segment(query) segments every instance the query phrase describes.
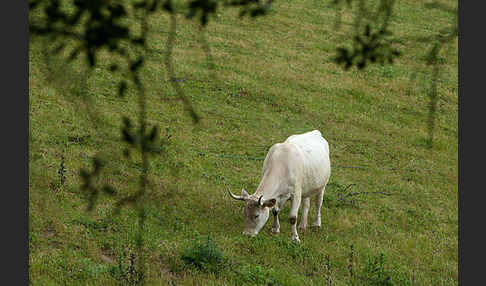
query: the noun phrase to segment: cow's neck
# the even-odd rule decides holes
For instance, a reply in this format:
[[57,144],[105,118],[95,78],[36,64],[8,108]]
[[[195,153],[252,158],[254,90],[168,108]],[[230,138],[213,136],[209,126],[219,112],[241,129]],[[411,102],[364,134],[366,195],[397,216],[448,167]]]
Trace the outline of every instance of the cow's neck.
[[275,198],[278,190],[282,181],[281,178],[281,170],[277,169],[278,168],[273,168],[273,169],[265,171],[261,181],[255,193],[254,192],[254,196],[258,198],[263,195],[265,199],[268,199]]

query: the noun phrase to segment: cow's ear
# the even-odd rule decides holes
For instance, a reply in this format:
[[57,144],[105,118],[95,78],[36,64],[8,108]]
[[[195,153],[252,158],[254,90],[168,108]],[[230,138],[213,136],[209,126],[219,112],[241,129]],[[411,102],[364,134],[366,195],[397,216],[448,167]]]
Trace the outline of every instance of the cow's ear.
[[249,195],[245,189],[243,188],[241,192],[242,193],[242,197],[245,198],[249,197]]
[[272,199],[266,200],[263,204],[263,206],[271,208],[276,204],[276,199],[274,198]]

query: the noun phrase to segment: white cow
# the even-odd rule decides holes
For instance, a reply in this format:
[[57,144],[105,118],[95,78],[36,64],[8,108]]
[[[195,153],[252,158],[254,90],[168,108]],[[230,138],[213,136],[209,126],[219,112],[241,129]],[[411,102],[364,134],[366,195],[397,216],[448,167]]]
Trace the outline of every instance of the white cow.
[[300,242],[296,227],[298,210],[303,199],[302,216],[299,227],[303,231],[306,227],[311,195],[315,197],[316,216],[312,226],[321,227],[321,212],[324,190],[329,180],[331,171],[329,153],[329,145],[318,130],[302,134],[289,136],[283,143],[277,143],[271,147],[263,163],[262,178],[260,183],[254,194],[250,195],[243,189],[240,197],[229,192],[230,196],[235,199],[246,201],[246,206],[244,210],[246,221],[246,225],[243,234],[252,236],[256,236],[268,220],[270,208],[274,216],[272,232],[276,234],[280,232],[278,213],[283,207],[287,200],[291,199],[290,219],[292,240]]

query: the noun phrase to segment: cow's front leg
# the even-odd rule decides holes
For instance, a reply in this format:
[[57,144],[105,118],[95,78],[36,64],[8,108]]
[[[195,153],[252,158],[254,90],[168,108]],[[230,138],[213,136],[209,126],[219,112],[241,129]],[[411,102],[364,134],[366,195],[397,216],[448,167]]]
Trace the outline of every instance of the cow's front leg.
[[290,219],[291,229],[291,239],[297,241],[295,242],[300,242],[300,240],[297,232],[297,228],[296,226],[298,214],[298,210],[300,206],[301,198],[300,193],[300,191],[298,195],[294,195],[291,199]]
[[307,223],[308,213],[310,205],[310,197],[306,197],[308,198],[304,198],[302,202],[302,216],[299,225],[299,230],[303,232],[306,228],[307,227]]
[[278,216],[278,212],[275,208],[271,210],[274,217],[273,225],[271,231],[275,234],[279,234],[280,232],[280,226]]

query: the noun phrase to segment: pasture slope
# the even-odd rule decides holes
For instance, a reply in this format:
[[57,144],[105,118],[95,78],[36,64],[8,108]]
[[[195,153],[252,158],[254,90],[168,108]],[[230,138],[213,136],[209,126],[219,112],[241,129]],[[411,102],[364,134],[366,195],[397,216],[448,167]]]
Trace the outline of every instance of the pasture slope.
[[[422,1],[408,0],[396,1],[391,24],[396,46],[402,53],[393,65],[373,65],[362,71],[345,71],[332,61],[336,47],[351,43],[354,16],[349,9],[342,9],[340,26],[336,26],[338,11],[326,1],[298,0],[293,1],[275,1],[272,14],[259,19],[237,18],[237,11],[221,11],[209,24],[206,35],[215,69],[208,63],[195,22],[178,15],[178,31],[174,51],[174,62],[181,85],[203,119],[195,126],[169,84],[164,64],[165,47],[169,18],[161,12],[149,18],[152,32],[149,43],[152,49],[142,73],[149,101],[147,113],[150,124],[157,125],[168,142],[165,155],[152,157],[150,165],[150,191],[144,202],[146,213],[144,234],[145,280],[147,285],[330,285],[392,285],[458,285],[458,68],[457,41],[443,47],[439,55],[440,71],[433,148],[427,148],[429,92],[433,69],[424,61],[431,43],[416,40],[420,37],[430,38],[453,24],[454,14],[428,7]],[[29,58],[29,278],[32,285],[115,285],[132,282],[140,259],[136,256],[137,214],[133,208],[125,207],[118,216],[111,217],[114,199],[102,194],[92,212],[86,212],[87,198],[80,188],[79,170],[92,168],[92,157],[98,154],[106,163],[95,183],[98,187],[108,182],[117,189],[117,196],[127,195],[138,187],[139,159],[134,153],[128,160],[123,157],[124,144],[120,140],[121,116],[137,117],[137,91],[130,85],[125,98],[117,97],[117,78],[107,71],[108,58],[85,78],[85,59],[76,60],[69,66],[59,57],[47,62],[43,56],[49,42],[31,36]],[[294,134],[318,128],[329,142],[333,167],[323,206],[322,229],[300,233],[301,245],[291,244],[287,204],[281,215],[281,235],[270,235],[271,222],[252,240],[241,235],[244,224],[241,202],[234,201],[226,193],[227,188],[238,194],[243,187],[253,194],[259,182],[263,159],[270,146]],[[60,185],[61,154],[67,181]],[[200,268],[188,262],[209,258]],[[436,1],[455,9],[456,1]],[[134,253],[135,269],[130,270],[130,253]],[[344,196],[353,192],[362,194]]]

